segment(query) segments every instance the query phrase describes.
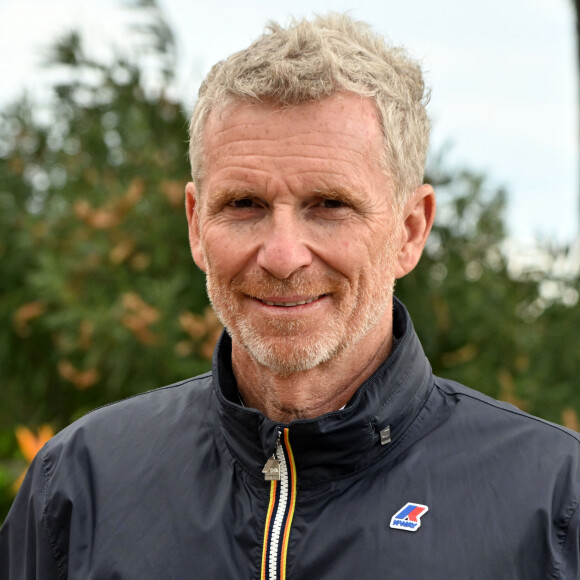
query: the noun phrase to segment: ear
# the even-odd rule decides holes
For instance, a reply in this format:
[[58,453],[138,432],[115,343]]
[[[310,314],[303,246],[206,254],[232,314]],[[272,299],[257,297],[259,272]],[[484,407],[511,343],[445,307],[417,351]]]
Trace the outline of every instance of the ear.
[[206,272],[206,262],[202,249],[199,225],[199,215],[197,210],[196,189],[193,182],[189,182],[186,186],[185,190],[186,198],[186,214],[188,223],[190,247],[194,261],[201,270]]
[[433,189],[428,183],[420,186],[406,204],[402,216],[403,222],[401,236],[401,243],[395,273],[396,278],[401,278],[413,270],[418,263],[435,218],[436,203]]

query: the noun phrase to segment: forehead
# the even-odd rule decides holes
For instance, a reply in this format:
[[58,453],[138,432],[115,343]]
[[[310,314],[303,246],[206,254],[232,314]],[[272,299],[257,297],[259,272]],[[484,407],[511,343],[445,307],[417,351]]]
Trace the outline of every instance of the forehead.
[[379,168],[382,150],[382,135],[378,116],[373,100],[348,93],[339,93],[325,100],[288,107],[268,103],[250,104],[234,102],[220,112],[213,111],[208,118],[204,131],[204,155],[205,177],[210,178],[217,173],[231,173],[235,169],[239,171],[259,171],[308,174],[316,169],[332,173],[367,170],[372,166]]

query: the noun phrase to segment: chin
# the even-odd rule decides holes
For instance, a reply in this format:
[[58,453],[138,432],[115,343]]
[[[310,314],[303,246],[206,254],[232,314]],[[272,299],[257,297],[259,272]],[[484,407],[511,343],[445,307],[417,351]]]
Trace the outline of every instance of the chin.
[[263,336],[252,328],[243,324],[232,330],[232,336],[257,363],[277,374],[286,375],[310,370],[336,357],[347,345],[342,337],[333,336],[332,333],[325,333],[325,336],[316,336],[308,337],[302,334],[271,336]]
[[262,366],[279,375],[288,375],[308,371],[316,367],[333,357],[320,352],[317,357],[311,352],[301,352],[297,351],[289,354],[288,352],[280,353],[270,347],[265,349],[256,349],[248,350],[253,359]]

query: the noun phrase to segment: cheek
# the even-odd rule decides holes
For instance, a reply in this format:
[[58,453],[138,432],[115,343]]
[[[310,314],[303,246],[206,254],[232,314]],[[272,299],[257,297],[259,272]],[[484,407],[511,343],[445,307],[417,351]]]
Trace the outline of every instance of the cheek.
[[368,255],[363,245],[359,241],[346,237],[339,241],[335,242],[333,248],[332,256],[334,268],[344,273],[347,277],[351,277],[353,273],[359,269],[364,263],[368,259]]
[[334,270],[342,274],[350,279],[356,278],[360,275],[360,271],[371,265],[374,258],[367,239],[355,233],[347,232],[330,237],[325,241],[324,245],[320,245],[316,248],[316,252],[321,259]]
[[347,237],[341,237],[341,238],[338,245],[340,249],[343,253],[350,253],[352,244],[351,243]]
[[250,261],[255,251],[252,244],[247,240],[242,240],[223,231],[217,231],[209,228],[204,233],[202,244],[208,266],[214,274],[227,278],[231,278],[245,268]]

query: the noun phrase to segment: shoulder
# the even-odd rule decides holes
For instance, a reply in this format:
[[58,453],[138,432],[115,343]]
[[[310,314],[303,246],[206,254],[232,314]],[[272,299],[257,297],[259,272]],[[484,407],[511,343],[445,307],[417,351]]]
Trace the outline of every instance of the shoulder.
[[442,400],[442,407],[447,410],[441,437],[445,437],[448,446],[451,432],[452,448],[466,454],[473,454],[475,461],[491,470],[497,470],[515,477],[515,472],[526,475],[527,480],[517,485],[536,491],[551,489],[565,501],[565,497],[573,504],[580,502],[580,437],[578,433],[564,427],[531,415],[508,403],[495,400],[479,392],[454,382],[435,378],[436,391]]
[[76,422],[79,424],[92,422],[126,415],[132,415],[136,413],[153,413],[177,411],[186,407],[190,410],[194,410],[197,404],[207,403],[211,397],[213,388],[211,373],[201,375],[159,388],[137,394],[122,400],[102,406],[92,411]]
[[207,373],[184,381],[136,395],[131,397],[99,408],[90,412],[61,431],[47,443],[43,452],[45,466],[53,462],[63,451],[82,450],[92,456],[128,453],[131,449],[142,448],[145,443],[150,446],[155,442],[162,444],[164,440],[176,440],[211,420],[212,414],[209,410],[215,407],[211,374]]
[[[515,521],[529,521],[528,527],[542,529],[547,523],[552,544],[555,548],[554,573],[557,578],[580,577],[580,435],[572,430],[528,414],[510,404],[495,400],[479,392],[454,382],[435,377],[435,389],[440,398],[440,408],[444,409],[437,436],[437,445],[452,449],[457,478],[470,481],[480,500],[490,510],[504,510]],[[444,460],[440,453],[436,460]],[[484,500],[489,493],[489,502]]]
[[536,432],[548,441],[556,439],[580,452],[580,434],[567,428],[526,413],[510,403],[496,400],[478,391],[452,381],[435,377],[435,386],[445,398],[452,399],[459,404],[465,418],[475,423],[475,428],[482,423],[488,426],[489,430],[503,427],[515,431],[521,429],[527,433]]
[[176,473],[184,465],[194,463],[214,452],[219,425],[211,375],[207,374],[162,388],[137,395],[91,412],[62,430],[45,445],[38,457],[45,480],[45,501],[66,497],[76,505],[90,503],[90,496],[96,494],[103,499],[110,496],[124,497],[124,493],[141,488],[146,480],[155,481]]
[[[103,522],[114,522],[115,530],[122,527],[130,512],[139,515],[142,504],[150,506],[159,500],[159,489],[177,486],[175,494],[187,495],[181,484],[192,479],[182,476],[187,469],[193,470],[211,452],[217,438],[211,436],[217,425],[211,374],[207,374],[135,396],[93,411],[71,424],[46,443],[33,462],[9,517],[14,528],[24,525],[33,542],[44,542],[47,561],[53,562],[62,578],[68,575],[69,559],[74,558],[84,566],[89,565],[82,551],[111,530]],[[28,530],[28,521],[36,523],[36,530]],[[90,577],[80,572],[74,576]]]

